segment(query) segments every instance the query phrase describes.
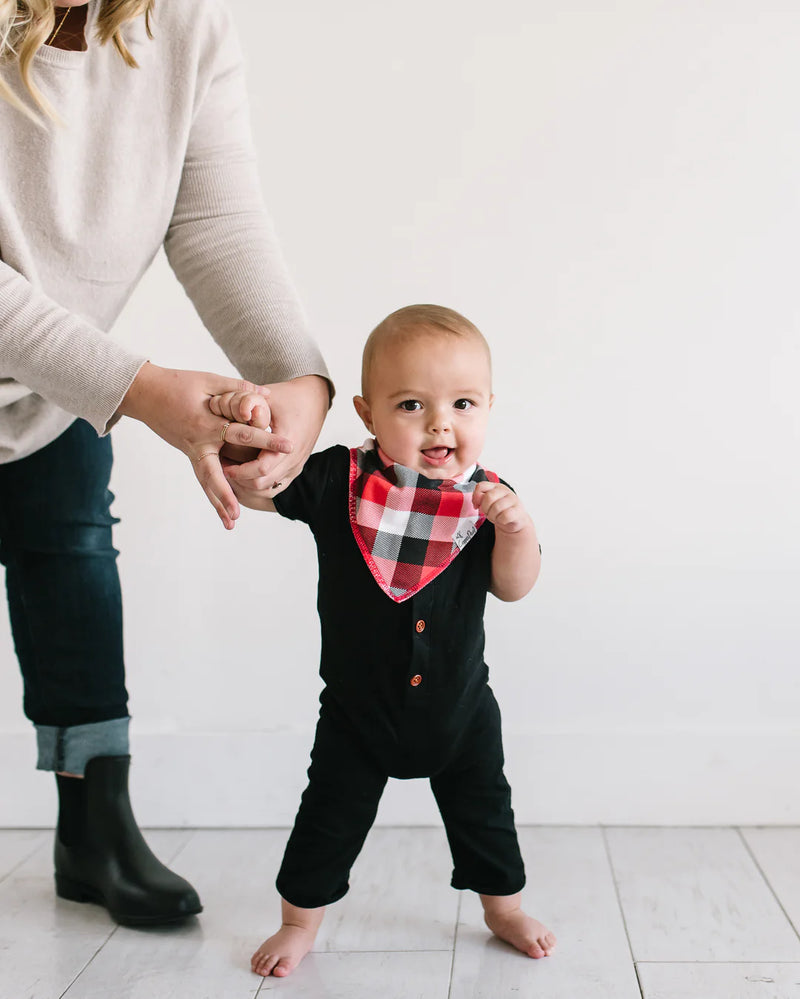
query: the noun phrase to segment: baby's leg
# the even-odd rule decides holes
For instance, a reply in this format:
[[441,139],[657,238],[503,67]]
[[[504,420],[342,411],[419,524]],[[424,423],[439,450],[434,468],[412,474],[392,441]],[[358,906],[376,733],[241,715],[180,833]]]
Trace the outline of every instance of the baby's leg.
[[325,908],[306,909],[294,906],[282,898],[282,921],[280,929],[260,945],[251,958],[251,967],[252,971],[263,976],[285,977],[292,972],[311,949],[324,914]]
[[[275,884],[282,898],[282,924],[279,930],[259,947],[251,961],[252,971],[265,976],[285,977],[295,968],[312,947],[327,904],[331,904],[347,893],[350,870],[372,825],[387,776],[364,751],[347,727],[338,726],[324,706],[321,710],[308,774],[309,778]],[[286,898],[306,904],[302,907],[288,902]]]
[[493,933],[530,957],[537,959],[551,954],[556,942],[555,935],[540,922],[527,915],[520,907],[521,893],[508,896],[480,895],[486,924]]
[[479,695],[481,699],[469,728],[463,738],[461,751],[444,769],[431,778],[431,785],[444,821],[454,863],[452,886],[458,889],[470,889],[480,894],[486,921],[491,931],[529,956],[538,958],[548,955],[555,945],[555,937],[547,928],[524,913],[520,907],[520,892],[525,883],[525,873],[514,822],[510,788],[503,772],[504,759],[499,710],[490,689],[486,687]]

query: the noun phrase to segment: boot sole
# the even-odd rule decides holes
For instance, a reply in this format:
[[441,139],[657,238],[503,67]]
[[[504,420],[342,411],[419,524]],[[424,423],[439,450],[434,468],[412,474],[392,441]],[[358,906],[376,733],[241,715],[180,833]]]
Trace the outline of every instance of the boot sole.
[[102,895],[90,886],[73,880],[57,874],[55,878],[57,896],[66,900],[82,903],[93,903],[107,909],[112,918],[120,925],[136,927],[164,925],[180,922],[203,911],[202,904],[190,911],[174,914],[152,915],[129,915],[114,911],[107,903]]

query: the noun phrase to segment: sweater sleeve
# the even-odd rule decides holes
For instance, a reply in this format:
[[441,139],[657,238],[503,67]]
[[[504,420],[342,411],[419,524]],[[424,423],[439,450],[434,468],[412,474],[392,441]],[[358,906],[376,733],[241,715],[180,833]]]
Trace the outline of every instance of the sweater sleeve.
[[131,352],[115,342],[103,332],[60,306],[9,265],[0,260],[0,355],[3,376],[12,378],[66,411],[88,420],[101,435],[109,430],[120,402],[146,358]]
[[305,317],[281,254],[279,244],[263,203],[251,135],[242,56],[229,12],[223,5],[214,5],[209,45],[200,68],[196,106],[175,208],[165,241],[168,260],[198,312],[201,320],[239,372],[256,383],[282,381],[310,373],[329,377],[321,354],[309,333]]

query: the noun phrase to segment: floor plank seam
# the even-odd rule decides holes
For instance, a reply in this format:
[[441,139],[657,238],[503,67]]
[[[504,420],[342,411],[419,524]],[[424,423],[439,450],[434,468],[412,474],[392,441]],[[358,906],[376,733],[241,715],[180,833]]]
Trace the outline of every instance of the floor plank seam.
[[458,937],[458,933],[463,896],[463,894],[459,893],[456,910],[455,922],[453,930],[452,949],[452,953],[449,977],[447,999],[452,999],[456,953]]
[[170,856],[168,866],[173,867],[177,860],[197,835],[197,831],[198,830],[186,827],[180,830],[188,834],[184,842],[178,846],[175,853]]
[[379,954],[435,954],[450,953],[453,948],[391,948],[383,947],[381,948],[371,948],[357,949],[351,948],[339,950],[339,949],[313,950],[310,952],[318,956],[335,954],[340,955]]
[[785,965],[789,967],[800,967],[800,961],[769,960],[765,961],[737,960],[655,960],[642,960],[635,963],[638,965],[676,965],[723,966],[730,965],[734,966],[758,964],[776,965]]
[[116,933],[119,927],[114,926],[92,955],[86,962],[66,988],[57,999],[68,999],[68,993],[79,981],[81,977],[91,965]]
[[607,827],[599,826],[604,846],[609,869],[628,946],[629,952],[641,999],[645,999],[644,989],[639,975],[625,912],[620,891],[607,834]]
[[743,845],[762,878],[798,939],[800,939],[800,932],[785,907],[758,860],[745,835],[741,827],[737,826],[736,830]]

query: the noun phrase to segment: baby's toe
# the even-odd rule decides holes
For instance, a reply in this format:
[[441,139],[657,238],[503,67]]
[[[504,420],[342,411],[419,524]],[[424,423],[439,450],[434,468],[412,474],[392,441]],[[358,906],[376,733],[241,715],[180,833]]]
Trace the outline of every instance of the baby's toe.
[[290,974],[294,967],[290,960],[286,958],[282,958],[274,967],[271,974],[275,977],[285,977]]
[[262,953],[258,950],[253,956],[251,963],[251,968],[253,972],[265,977],[269,976],[272,972],[278,960],[278,956],[268,953]]
[[545,952],[538,942],[534,941],[528,949],[527,953],[529,957],[536,958],[540,958],[545,956]]

